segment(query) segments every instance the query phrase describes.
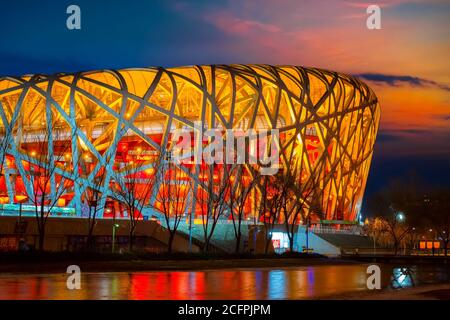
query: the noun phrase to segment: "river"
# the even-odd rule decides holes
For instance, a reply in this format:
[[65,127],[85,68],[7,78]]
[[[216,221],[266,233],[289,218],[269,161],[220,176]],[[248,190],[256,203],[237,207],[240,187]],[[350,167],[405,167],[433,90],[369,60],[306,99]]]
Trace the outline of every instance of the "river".
[[[362,264],[354,265],[328,265],[267,269],[230,269],[199,271],[175,271],[82,273],[80,290],[68,290],[66,283],[68,274],[17,274],[9,273],[0,275],[0,299],[85,299],[89,300],[110,299],[131,299],[135,300],[150,299],[169,299],[173,300],[184,299],[311,299],[367,290],[367,265]],[[404,288],[420,285],[450,282],[450,270],[448,266],[425,265],[405,267],[401,266],[381,265],[381,282],[383,288]]]

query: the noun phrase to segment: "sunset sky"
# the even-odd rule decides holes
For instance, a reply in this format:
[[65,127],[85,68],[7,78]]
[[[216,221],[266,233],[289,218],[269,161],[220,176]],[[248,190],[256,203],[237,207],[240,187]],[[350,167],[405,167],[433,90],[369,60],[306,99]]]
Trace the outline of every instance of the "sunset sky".
[[[370,194],[389,182],[390,177],[404,176],[413,171],[428,184],[450,184],[450,1],[412,1],[404,0],[382,1],[283,0],[209,1],[79,1],[30,1],[19,0],[0,3],[0,75],[19,75],[27,73],[39,73],[68,72],[93,69],[156,66],[172,67],[181,65],[245,63],[286,64],[324,68],[360,76],[375,90],[381,104],[382,116],[368,188]],[[66,28],[66,7],[71,4],[80,5],[82,15],[82,30],[72,32]],[[366,8],[370,3],[381,6],[382,30],[367,30],[366,25]]]

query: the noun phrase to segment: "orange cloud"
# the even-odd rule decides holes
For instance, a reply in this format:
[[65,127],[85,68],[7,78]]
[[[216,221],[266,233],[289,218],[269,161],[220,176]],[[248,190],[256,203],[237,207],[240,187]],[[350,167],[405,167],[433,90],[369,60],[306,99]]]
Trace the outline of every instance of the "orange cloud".
[[[324,68],[354,74],[362,73],[376,75],[409,75],[403,78],[396,76],[386,79],[392,83],[368,80],[378,96],[382,108],[381,131],[391,138],[381,142],[384,149],[402,154],[419,153],[450,153],[450,122],[448,118],[450,114],[450,65],[448,58],[450,43],[448,36],[448,22],[440,12],[445,9],[445,1],[419,1],[397,0],[376,2],[382,9],[382,30],[370,30],[366,28],[366,7],[373,2],[353,1],[302,2],[283,0],[274,2],[267,1],[257,2],[230,3],[230,7],[206,14],[206,21],[235,40],[233,47],[223,49],[235,51],[238,57],[243,49],[245,57],[258,63],[303,65]],[[430,9],[426,16],[419,11],[425,6]]]

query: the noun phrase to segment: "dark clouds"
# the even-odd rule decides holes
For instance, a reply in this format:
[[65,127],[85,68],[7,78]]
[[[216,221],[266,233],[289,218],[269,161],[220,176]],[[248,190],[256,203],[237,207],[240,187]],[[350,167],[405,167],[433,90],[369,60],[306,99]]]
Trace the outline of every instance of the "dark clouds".
[[446,85],[430,80],[412,76],[404,75],[392,75],[373,73],[361,73],[355,75],[360,78],[365,80],[387,85],[392,86],[397,86],[403,84],[408,84],[413,86],[424,87],[433,87],[441,89],[446,91],[450,91],[450,87]]
[[378,143],[398,141],[401,140],[416,139],[419,137],[428,136],[432,136],[434,132],[432,130],[422,129],[401,129],[395,130],[385,129],[379,131],[377,135],[377,141]]

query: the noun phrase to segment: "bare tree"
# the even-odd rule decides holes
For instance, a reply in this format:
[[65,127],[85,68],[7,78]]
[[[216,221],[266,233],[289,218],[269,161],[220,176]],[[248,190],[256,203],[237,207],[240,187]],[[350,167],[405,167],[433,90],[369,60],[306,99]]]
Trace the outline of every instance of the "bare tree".
[[169,158],[168,160],[160,164],[158,170],[155,174],[156,180],[155,186],[159,189],[155,191],[155,207],[163,213],[166,227],[169,233],[168,246],[168,253],[171,253],[173,249],[173,242],[180,223],[185,215],[189,205],[188,196],[190,189],[189,179],[187,173],[182,169],[181,164],[179,165],[173,160]]
[[384,228],[391,238],[394,250],[394,255],[397,255],[399,251],[402,242],[408,234],[412,231],[412,227],[403,221],[405,219],[403,218],[404,214],[400,211],[396,211],[394,209],[391,216],[385,216],[382,220],[385,226]]
[[267,253],[269,248],[273,228],[276,223],[282,222],[285,228],[288,238],[290,251],[294,252],[295,236],[298,231],[298,226],[301,222],[308,226],[312,214],[322,216],[321,210],[318,204],[319,184],[314,175],[307,176],[306,181],[302,181],[301,174],[296,170],[294,165],[294,169],[279,171],[275,176],[263,176],[261,179],[260,220],[264,223],[266,235],[266,241],[265,252]]
[[26,160],[29,167],[29,184],[31,188],[31,194],[28,194],[29,200],[35,207],[35,214],[39,237],[39,250],[44,250],[44,245],[47,221],[52,211],[57,205],[59,199],[69,188],[73,187],[74,175],[72,177],[72,181],[62,175],[63,171],[68,172],[67,168],[68,164],[65,160],[65,155],[70,149],[70,144],[66,143],[63,129],[58,127],[57,122],[52,122],[52,124],[43,129],[30,132],[25,136],[26,147],[24,151]]
[[416,191],[413,186],[407,184],[403,185],[400,181],[393,181],[388,187],[381,192],[374,195],[370,201],[369,206],[371,211],[376,213],[375,215],[378,217],[381,224],[380,228],[390,239],[395,255],[398,254],[400,246],[410,232],[413,230],[414,212],[411,208],[411,204],[413,204],[417,198]]
[[367,229],[367,234],[373,239],[375,243],[384,247],[387,246],[390,241],[388,234],[387,236],[387,231],[386,226],[382,218],[380,217],[375,217],[368,222]]
[[142,211],[144,207],[149,201],[152,185],[145,176],[143,168],[145,164],[144,161],[131,161],[122,168],[114,172],[113,190],[120,201],[126,206],[129,219],[129,250],[133,251],[133,245],[135,232],[138,221],[142,218]]
[[280,189],[278,185],[279,181],[275,176],[267,176],[261,176],[260,181],[260,192],[261,196],[260,199],[259,216],[259,220],[263,222],[264,226],[265,240],[265,244],[264,251],[266,255],[269,251],[270,245],[272,241],[272,234],[274,227],[274,225],[280,221],[281,212],[282,204],[282,194]]
[[[89,181],[90,185],[84,190],[82,197],[88,208],[88,215],[87,224],[88,228],[87,233],[86,246],[88,250],[93,250],[94,243],[93,236],[95,228],[97,221],[97,214],[101,211],[100,202],[102,196],[101,189],[105,180],[106,172],[104,168],[101,168],[95,176]],[[89,169],[89,163],[85,163],[87,162],[82,160],[80,161],[81,167],[81,171],[87,176],[91,173]]]
[[282,174],[278,175],[276,179],[280,179],[278,186],[280,189],[280,204],[282,208],[283,221],[289,241],[289,248],[290,252],[294,252],[295,236],[300,217],[303,215],[302,212],[305,208],[305,199],[303,199],[301,190],[297,190],[297,183],[300,180],[296,178],[295,173],[285,169]]
[[225,167],[212,164],[203,164],[197,165],[198,171],[198,179],[192,179],[191,184],[196,205],[200,208],[204,240],[203,252],[208,252],[210,248],[210,243],[218,222],[224,215],[229,206],[226,199],[228,193],[231,186],[229,178],[229,174],[234,171],[230,167],[226,168],[226,166],[234,166],[232,165],[224,165]]
[[[282,221],[288,237],[290,252],[294,251],[295,238],[300,218],[306,222],[308,217],[306,212],[309,207],[308,201],[311,197],[314,191],[314,184],[302,183],[300,175],[294,170],[283,170],[269,180],[265,180],[265,187],[266,191],[263,190],[263,198],[261,202],[262,206],[266,208],[263,222],[269,228],[273,228],[274,223]],[[270,181],[270,186],[266,183]]]
[[231,167],[236,172],[232,172],[228,175],[230,187],[228,192],[229,210],[233,224],[233,228],[236,240],[235,245],[235,253],[239,253],[241,247],[242,231],[242,223],[245,218],[245,209],[249,198],[256,185],[259,175],[259,171],[253,170],[251,174],[247,172],[245,167],[243,165]]

